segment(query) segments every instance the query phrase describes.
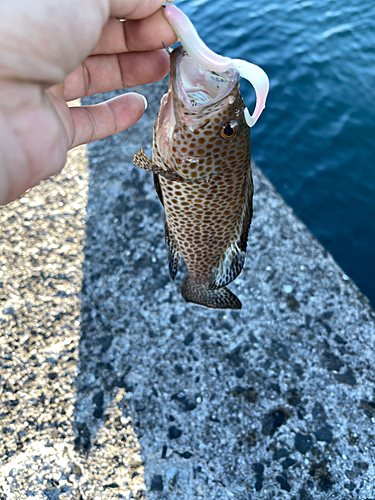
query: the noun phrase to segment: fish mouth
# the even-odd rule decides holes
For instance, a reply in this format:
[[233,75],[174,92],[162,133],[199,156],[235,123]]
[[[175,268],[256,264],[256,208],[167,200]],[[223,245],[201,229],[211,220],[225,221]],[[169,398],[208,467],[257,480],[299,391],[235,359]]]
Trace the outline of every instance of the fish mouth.
[[181,106],[187,111],[198,111],[210,106],[226,98],[232,91],[239,81],[239,75],[237,71],[233,69],[220,73],[206,69],[187,55],[182,46],[178,46],[171,54],[171,81],[173,92],[175,99],[175,110]]

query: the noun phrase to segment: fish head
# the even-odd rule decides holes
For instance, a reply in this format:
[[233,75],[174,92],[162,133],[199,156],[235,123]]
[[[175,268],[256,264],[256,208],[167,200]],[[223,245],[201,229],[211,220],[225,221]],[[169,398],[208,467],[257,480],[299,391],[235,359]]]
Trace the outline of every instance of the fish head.
[[187,55],[181,46],[172,51],[171,58],[170,83],[168,92],[162,99],[159,114],[155,124],[155,140],[157,149],[166,167],[176,172],[185,179],[198,180],[217,174],[228,163],[228,159],[238,152],[249,147],[249,129],[244,116],[246,107],[240,93],[238,72],[233,69],[220,73],[206,69]]

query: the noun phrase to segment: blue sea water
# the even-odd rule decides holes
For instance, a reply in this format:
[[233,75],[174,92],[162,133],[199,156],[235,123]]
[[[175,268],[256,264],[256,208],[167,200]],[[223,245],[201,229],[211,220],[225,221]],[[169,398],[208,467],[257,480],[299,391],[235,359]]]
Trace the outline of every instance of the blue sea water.
[[[191,19],[205,43],[216,52],[229,57],[243,58],[261,66],[270,77],[270,92],[265,111],[252,131],[252,156],[296,213],[348,274],[375,305],[375,4],[374,0],[278,0],[274,1],[254,0],[181,0],[176,3]],[[250,85],[240,86],[247,105],[255,99]]]

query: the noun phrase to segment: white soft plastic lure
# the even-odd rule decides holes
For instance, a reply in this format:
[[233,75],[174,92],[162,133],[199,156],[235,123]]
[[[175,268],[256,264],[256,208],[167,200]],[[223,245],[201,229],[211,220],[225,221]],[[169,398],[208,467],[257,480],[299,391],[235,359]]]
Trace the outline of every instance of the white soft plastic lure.
[[188,55],[202,66],[210,71],[223,72],[233,69],[237,71],[240,75],[251,83],[255,90],[256,96],[256,103],[253,115],[252,116],[246,107],[245,111],[245,117],[247,124],[251,127],[256,123],[264,108],[269,88],[269,81],[265,72],[258,66],[241,59],[233,59],[219,55],[214,52],[206,46],[199,36],[195,28],[187,16],[179,9],[175,5],[167,4],[165,8],[165,16],[173,28],[185,50]]

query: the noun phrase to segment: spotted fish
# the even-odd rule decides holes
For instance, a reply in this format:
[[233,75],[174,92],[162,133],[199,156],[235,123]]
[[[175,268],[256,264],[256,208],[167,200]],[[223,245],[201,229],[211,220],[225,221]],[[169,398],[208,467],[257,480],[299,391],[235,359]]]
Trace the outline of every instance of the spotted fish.
[[[250,139],[249,114],[240,93],[239,84],[239,72],[234,68],[218,71],[208,69],[187,54],[181,45],[172,52],[169,89],[162,99],[159,113],[154,125],[152,160],[147,157],[142,150],[134,156],[134,164],[153,173],[155,189],[165,210],[165,238],[168,246],[169,272],[172,279],[176,276],[182,256],[189,272],[182,285],[181,292],[184,300],[208,307],[241,309],[241,302],[226,286],[240,274],[244,266],[248,234],[252,216],[253,185],[250,161]],[[173,6],[179,16],[180,11]]]

